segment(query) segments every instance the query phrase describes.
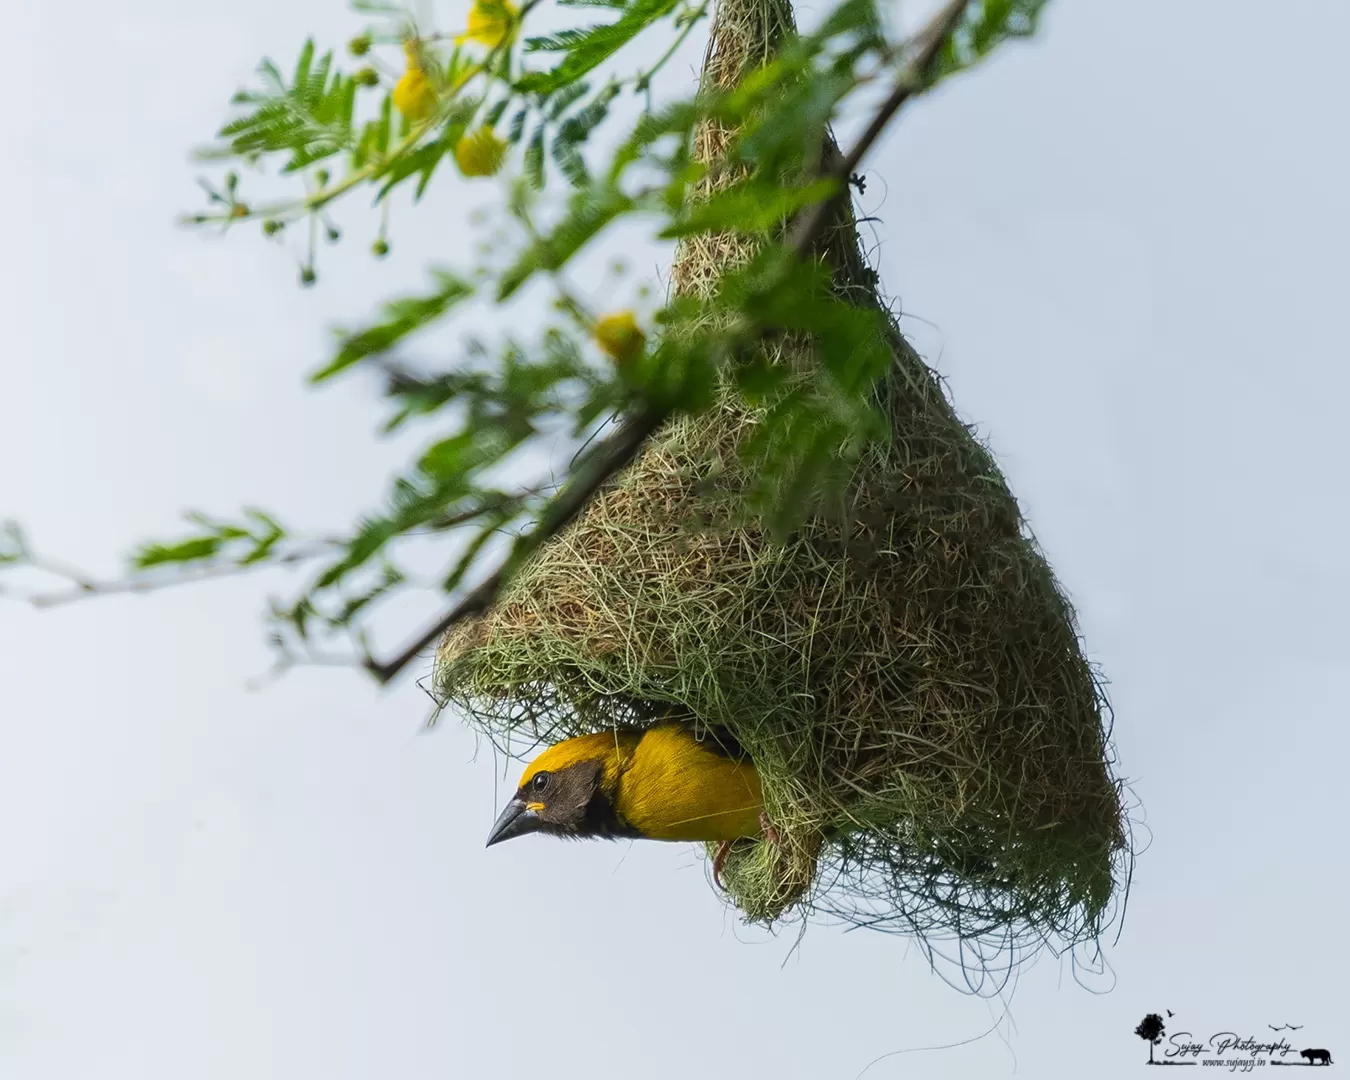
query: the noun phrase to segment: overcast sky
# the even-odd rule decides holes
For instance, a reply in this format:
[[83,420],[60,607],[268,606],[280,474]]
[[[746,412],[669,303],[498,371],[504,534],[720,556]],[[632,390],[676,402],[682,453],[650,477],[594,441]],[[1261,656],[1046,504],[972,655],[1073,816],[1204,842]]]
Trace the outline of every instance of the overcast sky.
[[[27,1080],[414,1080],[463,1076],[853,1078],[877,1057],[868,1077],[1137,1076],[1148,1051],[1131,1032],[1145,1012],[1168,1010],[1197,1034],[1301,1023],[1295,1038],[1348,1054],[1345,835],[1350,578],[1343,446],[1350,374],[1344,327],[1346,272],[1350,6],[1343,1],[1056,0],[1038,44],[1019,45],[910,110],[866,164],[882,282],[902,301],[915,342],[948,378],[959,410],[991,443],[1080,615],[1092,656],[1110,676],[1121,768],[1144,805],[1153,846],[1141,857],[1110,976],[1078,986],[1068,965],[1047,956],[1021,977],[1010,1007],[950,990],[903,939],[812,927],[801,944],[740,929],[708,884],[705,860],[690,846],[557,844],[538,837],[484,851],[504,781],[455,718],[426,734],[427,700],[409,680],[383,693],[355,673],[303,670],[253,693],[244,685],[269,665],[259,618],[271,578],[46,611],[0,605],[0,1077]],[[417,217],[396,213],[388,262],[363,255],[376,221],[355,202],[341,218],[355,240],[325,258],[316,290],[297,289],[295,259],[248,232],[210,239],[175,228],[174,214],[199,205],[187,152],[210,136],[263,52],[289,62],[306,32],[339,45],[357,24],[335,0],[185,4],[174,0],[23,0],[7,5],[0,181],[0,515],[21,518],[43,550],[107,575],[137,539],[174,533],[181,509],[264,505],[309,528],[341,526],[380,499],[387,474],[409,450],[378,442],[370,387],[359,379],[314,393],[303,377],[325,358],[332,326],[419,282],[429,261],[467,258],[466,189],[447,174]],[[460,24],[466,4],[445,4],[441,24]]]

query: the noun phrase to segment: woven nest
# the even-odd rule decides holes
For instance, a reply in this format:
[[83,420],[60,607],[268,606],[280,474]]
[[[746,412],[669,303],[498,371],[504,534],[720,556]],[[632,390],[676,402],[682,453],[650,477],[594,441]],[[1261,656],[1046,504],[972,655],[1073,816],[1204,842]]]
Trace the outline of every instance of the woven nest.
[[[848,515],[815,518],[782,543],[743,521],[733,496],[749,484],[735,451],[760,416],[726,393],[716,410],[669,424],[632,465],[518,575],[489,614],[451,630],[437,652],[438,696],[504,750],[518,733],[537,744],[675,715],[728,729],[755,760],[779,842],[742,840],[730,852],[722,877],[747,920],[771,924],[789,915],[823,911],[878,927],[972,940],[1019,933],[1077,943],[1098,935],[1127,855],[1119,790],[1108,765],[1104,697],[1079,644],[1074,618],[992,458],[954,414],[935,376],[891,324],[894,370],[879,390],[895,434],[889,445],[868,451],[847,492]],[[705,85],[729,86],[794,31],[786,0],[723,0],[715,18],[704,73]],[[682,244],[671,276],[675,292],[706,295],[722,272],[753,254],[752,240],[700,235]],[[823,243],[839,292],[856,303],[879,304],[847,206]],[[734,133],[709,123],[696,134],[696,155],[705,162],[721,161]],[[825,154],[838,153],[825,131]]]

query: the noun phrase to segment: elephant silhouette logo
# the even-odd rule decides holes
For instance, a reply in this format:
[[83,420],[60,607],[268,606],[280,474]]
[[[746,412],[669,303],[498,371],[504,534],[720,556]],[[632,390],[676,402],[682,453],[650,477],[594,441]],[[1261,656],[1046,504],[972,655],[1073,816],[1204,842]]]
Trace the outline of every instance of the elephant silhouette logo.
[[1313,1048],[1300,1050],[1300,1056],[1306,1059],[1308,1065],[1318,1063],[1325,1065],[1329,1065],[1333,1064],[1329,1051],[1325,1049],[1314,1049]]

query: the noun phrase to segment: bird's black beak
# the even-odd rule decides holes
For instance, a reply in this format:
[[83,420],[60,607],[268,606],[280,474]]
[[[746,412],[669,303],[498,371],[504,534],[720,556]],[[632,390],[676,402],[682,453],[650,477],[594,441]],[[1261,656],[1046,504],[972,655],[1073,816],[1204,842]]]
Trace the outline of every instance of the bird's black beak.
[[539,830],[542,824],[537,812],[531,809],[521,799],[514,799],[507,804],[492,828],[486,846],[490,846],[509,839]]

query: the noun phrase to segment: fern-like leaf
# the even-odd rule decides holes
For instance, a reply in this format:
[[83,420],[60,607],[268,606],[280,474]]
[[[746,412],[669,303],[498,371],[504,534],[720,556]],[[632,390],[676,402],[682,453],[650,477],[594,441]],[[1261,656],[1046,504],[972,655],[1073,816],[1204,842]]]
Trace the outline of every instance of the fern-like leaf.
[[565,59],[551,71],[527,73],[518,80],[517,89],[523,92],[551,93],[571,84],[601,64],[654,22],[674,10],[680,0],[636,0],[623,8],[621,17],[613,23],[594,26],[583,31],[563,31],[553,36],[553,40],[560,42],[567,53]]

